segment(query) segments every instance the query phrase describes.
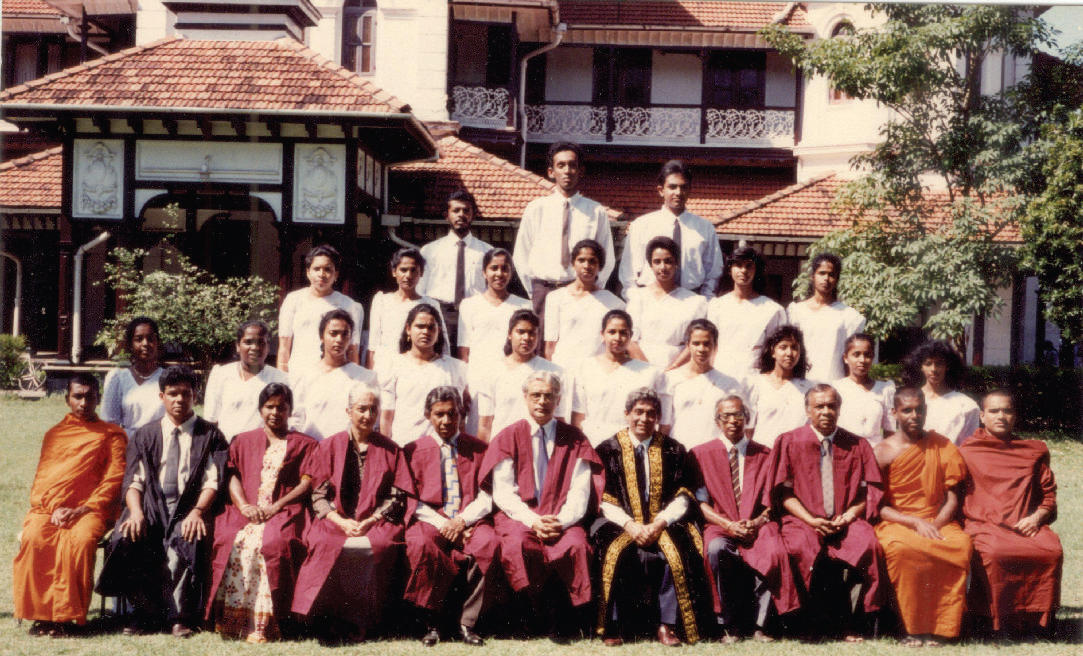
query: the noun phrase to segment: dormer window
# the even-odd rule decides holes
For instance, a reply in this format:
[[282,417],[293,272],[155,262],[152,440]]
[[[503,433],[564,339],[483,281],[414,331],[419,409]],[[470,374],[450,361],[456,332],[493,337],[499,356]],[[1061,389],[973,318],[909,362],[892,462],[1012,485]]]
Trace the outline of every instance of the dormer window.
[[375,71],[375,43],[377,23],[377,11],[374,0],[360,0],[357,6],[347,6],[344,11],[343,66],[364,76],[373,75]]
[[[836,24],[831,33],[831,38],[846,38],[854,35],[856,31],[852,23],[847,19],[843,19]],[[840,104],[848,102],[853,99],[844,92],[835,88],[834,86],[829,86],[829,103],[834,104]]]

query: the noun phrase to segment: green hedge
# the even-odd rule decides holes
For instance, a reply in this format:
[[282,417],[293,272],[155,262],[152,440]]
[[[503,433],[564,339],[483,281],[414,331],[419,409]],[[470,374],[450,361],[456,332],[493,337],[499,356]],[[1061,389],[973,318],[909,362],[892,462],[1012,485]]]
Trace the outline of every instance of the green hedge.
[[[1060,430],[1078,434],[1081,416],[1081,397],[1083,393],[1083,370],[1040,366],[1024,365],[1020,366],[991,366],[969,367],[961,390],[978,400],[985,393],[994,389],[1005,387],[1014,391],[1022,411],[1019,429],[1030,431]],[[901,364],[880,364],[873,367],[871,374],[874,379],[890,379],[901,385]]]
[[26,348],[26,342],[23,336],[14,336],[7,334],[0,334],[0,389],[18,389],[18,378],[22,371],[24,364],[21,357]]

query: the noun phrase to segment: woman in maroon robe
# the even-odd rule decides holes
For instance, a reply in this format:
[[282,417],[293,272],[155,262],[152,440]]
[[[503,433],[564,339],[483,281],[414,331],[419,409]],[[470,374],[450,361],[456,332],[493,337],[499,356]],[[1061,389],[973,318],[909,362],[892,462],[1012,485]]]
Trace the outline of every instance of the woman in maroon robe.
[[239,434],[230,445],[227,472],[230,502],[216,520],[212,556],[211,593],[206,615],[215,621],[216,630],[225,637],[241,638],[258,643],[277,637],[280,621],[288,616],[296,572],[304,553],[301,540],[307,517],[306,508],[311,479],[301,473],[301,465],[318,444],[312,437],[288,431],[287,423],[292,409],[292,393],[284,383],[270,383],[261,391],[258,401],[264,428]]
[[344,637],[349,641],[363,641],[368,629],[378,623],[389,585],[404,545],[404,524],[412,512],[414,484],[402,449],[389,439],[372,431],[379,413],[379,391],[366,383],[358,383],[348,392],[349,429],[321,441],[301,470],[313,479],[312,507],[316,518],[305,532],[306,559],[300,569],[293,604],[293,611],[309,618],[325,618],[347,622]]

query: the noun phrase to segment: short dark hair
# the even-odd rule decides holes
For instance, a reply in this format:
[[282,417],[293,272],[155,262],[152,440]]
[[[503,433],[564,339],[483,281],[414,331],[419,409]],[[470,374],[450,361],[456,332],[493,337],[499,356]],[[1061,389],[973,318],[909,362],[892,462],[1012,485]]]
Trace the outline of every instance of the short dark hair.
[[417,303],[408,313],[399,340],[399,353],[405,353],[410,350],[409,327],[414,321],[418,315],[423,313],[431,315],[436,321],[438,338],[434,346],[435,353],[442,353],[446,342],[446,338],[443,328],[443,321],[442,314],[432,305],[428,303]]
[[138,327],[142,325],[149,325],[153,331],[156,340],[160,341],[160,335],[158,323],[152,318],[144,316],[139,316],[132,319],[125,328],[125,347],[130,349],[134,338],[135,332]]
[[808,369],[807,354],[803,339],[803,333],[800,328],[790,324],[781,326],[769,335],[765,341],[763,348],[760,354],[759,369],[761,373],[767,373],[773,371],[775,364],[773,349],[781,342],[787,339],[796,341],[800,350],[799,358],[793,370],[793,377],[798,378],[805,378]]
[[286,384],[278,382],[273,382],[266,385],[260,392],[258,399],[258,407],[262,407],[269,399],[276,397],[282,397],[283,401],[292,409],[293,405],[293,396],[291,388]]
[[347,311],[340,308],[336,308],[327,312],[322,315],[318,328],[318,335],[321,341],[328,324],[334,320],[342,320],[346,322],[350,329],[351,335],[356,328],[352,317]]
[[524,308],[514,311],[509,320],[508,335],[503,349],[504,355],[510,355],[512,351],[510,336],[511,332],[519,322],[525,321],[533,325],[536,330],[540,327],[540,321],[538,315],[531,310]]
[[722,294],[733,290],[735,286],[732,277],[732,267],[736,264],[746,262],[752,262],[754,266],[754,275],[751,288],[757,293],[762,294],[766,291],[766,264],[762,256],[754,248],[745,246],[737,249],[724,261],[723,274],[719,280],[716,294]]
[[838,399],[840,406],[842,400],[840,395],[835,387],[826,383],[817,383],[807,390],[804,396],[805,405],[808,406],[809,400],[813,395],[831,391],[835,393],[836,399]]
[[893,405],[896,409],[903,398],[917,398],[922,404],[926,404],[925,396],[923,392],[919,387],[907,386],[903,386],[895,391]]
[[601,331],[604,331],[610,321],[614,319],[622,319],[627,325],[629,330],[633,330],[633,321],[631,315],[623,309],[611,309],[603,317],[601,327]]
[[674,239],[668,236],[661,235],[653,238],[648,241],[645,251],[645,257],[649,267],[649,265],[654,251],[660,248],[665,250],[672,254],[678,266],[681,262],[681,248]]
[[719,333],[717,326],[709,320],[704,318],[697,318],[690,322],[685,334],[685,343],[687,344],[690,340],[693,332],[697,330],[706,331],[711,336],[712,340],[716,346],[718,345]]
[[[827,262],[831,263],[834,267],[836,275],[841,277],[842,269],[842,260],[837,254],[827,252],[817,254],[812,260],[809,271],[809,277],[808,296],[811,297],[814,293],[814,286],[813,275],[822,263]],[[833,294],[837,299],[837,287]]]
[[478,208],[474,195],[465,189],[460,189],[449,194],[446,204],[449,208],[452,201],[457,201],[469,204],[476,215]]
[[96,376],[88,372],[76,372],[68,381],[67,386],[66,397],[70,395],[73,384],[83,385],[91,388],[94,392],[96,397],[100,397],[100,383]]
[[304,263],[306,272],[311,267],[316,257],[324,256],[330,259],[336,271],[340,269],[342,256],[339,251],[329,244],[322,244],[316,246],[309,250],[305,257]]
[[434,405],[438,403],[450,401],[454,403],[457,410],[461,415],[464,409],[461,395],[458,389],[452,386],[438,386],[429,391],[426,397],[424,405],[424,416],[427,418],[430,414]]
[[656,391],[648,387],[641,387],[631,391],[626,398],[625,407],[625,414],[631,412],[635,405],[641,402],[651,404],[654,408],[656,412],[661,413],[661,401],[659,396]]
[[1010,388],[1004,387],[999,387],[982,395],[980,408],[983,412],[985,409],[986,400],[994,396],[1006,398],[1011,402],[1011,405],[1014,410],[1018,411],[1016,395]]
[[846,363],[846,355],[855,342],[860,341],[867,341],[870,345],[875,346],[875,339],[870,335],[863,332],[859,332],[849,336],[845,341],[842,356],[841,356],[844,372],[848,376],[850,373],[848,365]]
[[568,141],[559,141],[552,144],[549,148],[546,155],[546,161],[547,167],[553,167],[554,159],[558,153],[568,151],[573,152],[576,156],[577,161],[581,166],[583,163],[583,152],[581,147],[576,143]]
[[509,266],[514,270],[513,256],[507,249],[497,247],[489,250],[483,255],[482,266],[483,264],[483,270],[487,268],[494,258],[498,256],[504,256]]
[[605,266],[606,258],[605,250],[600,243],[593,239],[584,239],[575,243],[572,247],[570,252],[571,260],[575,260],[582,249],[587,248],[592,250],[599,264],[600,268]]
[[925,377],[922,371],[922,365],[928,358],[939,357],[946,363],[945,382],[949,388],[956,389],[960,385],[964,377],[966,368],[962,358],[950,343],[944,340],[932,340],[922,344],[909,353],[904,359],[902,373],[902,383],[907,386],[922,387],[925,383]]
[[716,422],[718,418],[717,414],[722,404],[728,402],[735,401],[741,404],[743,415],[746,422],[751,419],[751,413],[744,399],[739,394],[730,394],[721,398],[716,402],[715,406]]
[[186,384],[195,392],[198,388],[198,384],[199,380],[196,374],[188,365],[170,365],[161,375],[159,379],[159,388],[163,393],[168,387]]
[[681,160],[675,159],[666,162],[661,168],[658,177],[658,186],[664,186],[666,179],[671,175],[678,174],[683,176],[689,184],[692,181],[690,168]]
[[425,267],[425,259],[417,248],[410,247],[404,247],[394,252],[390,261],[390,270],[394,271],[399,265],[403,259],[409,257],[415,261],[423,272]]
[[235,343],[239,345],[249,327],[256,327],[260,328],[262,335],[268,338],[270,337],[270,329],[268,325],[265,321],[259,319],[246,321],[240,324],[236,332]]

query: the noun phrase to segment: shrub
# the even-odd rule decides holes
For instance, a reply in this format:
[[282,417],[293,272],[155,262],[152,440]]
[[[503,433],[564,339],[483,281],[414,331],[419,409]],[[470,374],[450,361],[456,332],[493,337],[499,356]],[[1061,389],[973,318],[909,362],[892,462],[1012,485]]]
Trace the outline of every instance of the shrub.
[[15,336],[7,334],[0,334],[0,389],[18,389],[18,379],[25,364],[21,358],[26,348],[26,342],[24,336]]

